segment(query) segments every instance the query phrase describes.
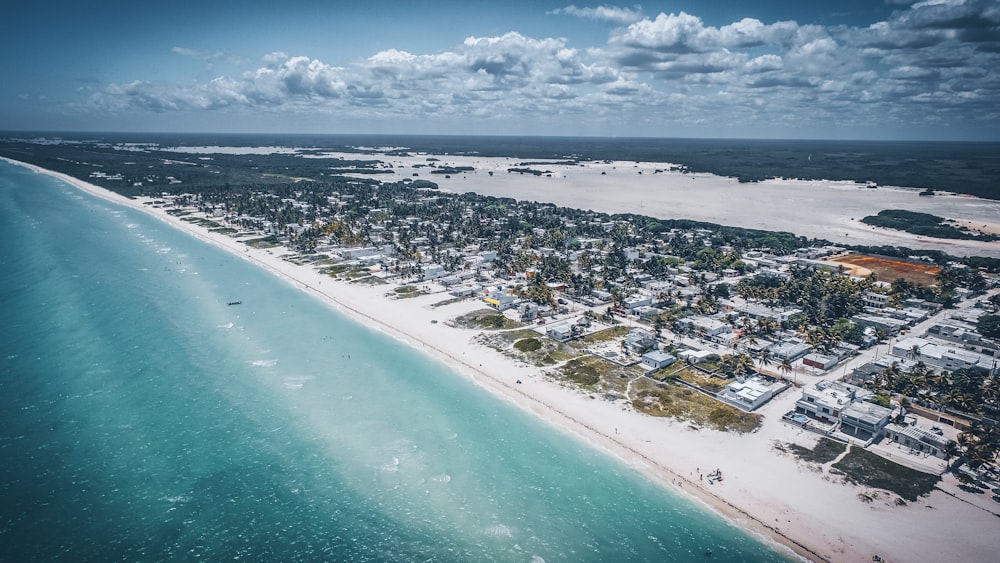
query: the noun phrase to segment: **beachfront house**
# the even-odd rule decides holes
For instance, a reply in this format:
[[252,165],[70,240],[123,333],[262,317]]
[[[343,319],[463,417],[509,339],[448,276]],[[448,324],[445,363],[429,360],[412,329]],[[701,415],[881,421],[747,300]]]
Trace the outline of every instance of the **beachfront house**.
[[835,423],[839,421],[843,410],[864,392],[861,388],[848,384],[836,381],[820,381],[815,386],[804,388],[801,397],[796,403],[796,412],[826,422]]
[[641,360],[643,367],[649,370],[656,370],[668,367],[677,361],[677,358],[665,351],[655,349],[642,355]]
[[893,413],[892,409],[864,401],[854,401],[841,411],[840,419],[841,423],[841,431],[852,436],[867,440],[879,437],[889,422]]
[[902,425],[892,423],[885,425],[885,434],[889,441],[909,449],[912,452],[918,452],[944,459],[947,458],[949,440],[943,436],[914,425]]
[[773,397],[774,389],[764,380],[757,376],[747,379],[739,379],[730,383],[718,394],[718,398],[739,408],[748,411],[755,410]]

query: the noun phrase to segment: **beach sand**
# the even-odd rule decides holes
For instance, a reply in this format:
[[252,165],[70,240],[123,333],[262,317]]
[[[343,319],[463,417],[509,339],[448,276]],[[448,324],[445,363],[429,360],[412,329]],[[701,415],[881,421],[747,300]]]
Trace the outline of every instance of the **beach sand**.
[[[543,375],[539,368],[523,365],[473,341],[478,331],[448,327],[443,321],[483,306],[471,300],[434,308],[430,305],[447,298],[439,294],[401,300],[386,299],[387,286],[358,286],[336,281],[307,266],[296,266],[281,258],[281,249],[259,250],[181,220],[138,200],[129,199],[75,178],[22,163],[10,161],[63,180],[95,196],[142,211],[262,267],[362,323],[373,326],[438,359],[501,398],[612,455],[657,482],[700,501],[743,528],[784,545],[807,560],[870,561],[875,553],[889,561],[992,561],[1000,544],[996,532],[996,515],[939,489],[917,502],[898,507],[895,495],[883,494],[870,503],[859,500],[859,494],[872,492],[774,449],[777,442],[793,442],[808,446],[816,442],[816,436],[780,422],[781,414],[791,409],[797,395],[792,389],[757,411],[766,416],[762,429],[750,435],[738,435],[691,427],[688,423],[637,414],[623,401],[609,402],[562,386]],[[720,468],[726,480],[710,485],[698,476]],[[947,475],[941,489],[954,490],[954,480]],[[543,185],[549,179],[535,178],[536,185]]]

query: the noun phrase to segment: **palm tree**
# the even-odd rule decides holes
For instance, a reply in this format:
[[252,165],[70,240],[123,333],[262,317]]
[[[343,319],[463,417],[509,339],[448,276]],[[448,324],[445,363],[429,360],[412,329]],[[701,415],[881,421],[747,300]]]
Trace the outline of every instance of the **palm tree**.
[[969,459],[969,466],[977,468],[985,464],[989,464],[996,460],[1000,446],[1000,426],[979,421],[975,421],[967,430],[959,435],[958,441],[964,456]]
[[793,366],[787,357],[782,359],[777,368],[779,372],[781,372],[784,376],[787,380],[787,374],[793,370]]
[[762,350],[758,357],[758,363],[762,366],[770,366],[773,362],[773,357],[770,351],[766,349]]

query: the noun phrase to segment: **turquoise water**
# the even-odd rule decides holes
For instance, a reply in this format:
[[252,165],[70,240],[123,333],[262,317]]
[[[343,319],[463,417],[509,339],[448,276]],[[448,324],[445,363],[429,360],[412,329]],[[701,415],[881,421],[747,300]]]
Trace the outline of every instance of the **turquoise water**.
[[0,161],[0,320],[0,561],[90,560],[417,561],[707,561],[754,561],[782,560],[786,557],[699,506],[657,486],[631,470],[499,400],[416,351],[321,306],[315,299],[244,261],[202,243],[143,214],[90,197],[57,180]]

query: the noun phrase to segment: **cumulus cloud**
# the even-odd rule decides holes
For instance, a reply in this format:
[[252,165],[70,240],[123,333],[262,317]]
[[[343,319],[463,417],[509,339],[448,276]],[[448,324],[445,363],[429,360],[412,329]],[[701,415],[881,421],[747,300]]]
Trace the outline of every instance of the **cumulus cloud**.
[[602,6],[594,8],[579,8],[574,5],[571,5],[550,11],[548,14],[553,15],[568,15],[588,19],[608,22],[619,25],[625,25],[638,21],[642,19],[642,12],[641,7],[636,6],[632,9],[612,6]]
[[[794,127],[798,119],[827,120],[845,127],[902,119],[946,123],[972,113],[979,122],[1000,122],[1000,6],[989,0],[896,2],[899,8],[886,20],[859,27],[803,25],[793,21],[764,22],[750,17],[715,27],[686,12],[645,17],[636,9],[566,7],[550,12],[616,23],[605,44],[574,45],[564,38],[530,37],[514,31],[500,35],[459,39],[453,47],[436,53],[416,53],[390,47],[358,60],[337,65],[308,56],[271,52],[238,74],[176,84],[141,81],[108,85],[93,92],[89,103],[109,111],[139,110],[163,113],[184,110],[231,110],[239,108],[352,115],[359,118],[474,119],[531,123],[557,115],[641,116],[642,121],[699,124]],[[176,47],[174,53],[208,61],[223,58],[223,54]]]

